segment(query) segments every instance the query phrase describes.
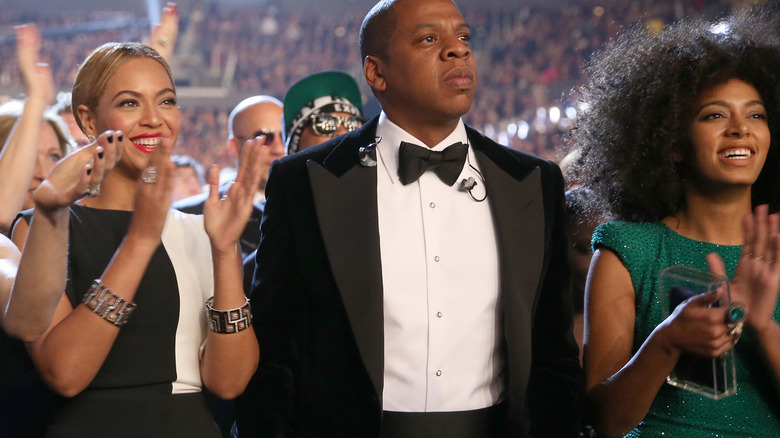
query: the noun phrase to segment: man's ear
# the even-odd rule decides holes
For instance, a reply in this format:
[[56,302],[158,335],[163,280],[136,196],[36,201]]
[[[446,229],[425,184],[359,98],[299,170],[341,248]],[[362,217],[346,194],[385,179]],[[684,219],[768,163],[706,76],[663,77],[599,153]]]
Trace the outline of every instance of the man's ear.
[[239,139],[235,137],[230,137],[227,142],[227,148],[236,159],[240,159],[240,155],[241,147]]
[[383,75],[383,65],[381,59],[375,56],[370,55],[365,58],[363,65],[364,71],[364,75],[368,85],[375,91],[380,92],[384,91],[386,89],[387,85]]
[[97,137],[99,134],[95,126],[95,120],[92,112],[86,105],[82,104],[78,106],[77,111],[85,135],[90,136]]

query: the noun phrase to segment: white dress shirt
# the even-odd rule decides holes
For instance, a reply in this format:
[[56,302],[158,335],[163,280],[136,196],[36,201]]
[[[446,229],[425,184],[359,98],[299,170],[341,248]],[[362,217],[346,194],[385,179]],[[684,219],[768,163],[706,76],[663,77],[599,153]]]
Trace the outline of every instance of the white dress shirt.
[[[473,177],[479,182],[473,193],[478,200],[486,193],[482,178],[473,168],[479,169],[473,150],[469,147],[468,160],[455,184],[450,188],[431,171],[426,171],[419,180],[404,186],[398,179],[399,146],[402,140],[425,147],[423,143],[397,126],[381,113],[376,135],[382,139],[377,146],[377,195],[383,287],[385,360],[384,373],[383,409],[390,411],[416,412],[458,411],[484,408],[498,403],[502,392],[501,325],[498,306],[499,276],[497,246],[489,201],[477,202],[459,188],[461,179]],[[440,151],[454,142],[469,143],[464,125],[461,120],[456,129],[432,150]]]

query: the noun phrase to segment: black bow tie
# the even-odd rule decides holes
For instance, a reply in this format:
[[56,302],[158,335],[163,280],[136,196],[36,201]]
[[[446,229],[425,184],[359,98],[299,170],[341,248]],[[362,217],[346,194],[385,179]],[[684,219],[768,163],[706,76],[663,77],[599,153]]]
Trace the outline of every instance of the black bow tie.
[[436,151],[409,143],[401,142],[399,153],[399,176],[402,184],[406,185],[417,180],[426,170],[431,169],[447,186],[452,186],[456,181],[462,170],[467,155],[468,145],[460,142],[452,144],[441,151]]

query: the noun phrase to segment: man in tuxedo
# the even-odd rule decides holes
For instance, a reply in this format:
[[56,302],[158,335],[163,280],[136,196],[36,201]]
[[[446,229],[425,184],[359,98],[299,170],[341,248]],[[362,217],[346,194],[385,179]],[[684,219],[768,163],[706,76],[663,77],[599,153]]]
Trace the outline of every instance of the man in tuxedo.
[[272,166],[251,294],[261,355],[258,371],[239,402],[238,427],[239,437],[472,438],[577,436],[582,376],[572,332],[570,277],[567,261],[563,180],[557,165],[499,145],[463,124],[461,117],[469,110],[477,85],[476,64],[469,45],[469,28],[451,0],[383,0],[368,13],[362,25],[360,43],[366,80],[382,107],[382,113],[358,130],[280,160]]
[[[265,146],[259,159],[263,161],[265,169],[254,199],[254,209],[240,240],[243,256],[247,256],[255,250],[259,242],[259,226],[262,215],[262,204],[265,198],[265,187],[268,180],[268,171],[273,161],[285,155],[285,147],[281,137],[281,127],[283,110],[281,101],[271,96],[259,95],[246,98],[233,108],[228,118],[228,128],[229,134],[226,142],[226,146],[230,153],[237,158],[237,167],[242,147],[247,140],[262,136]],[[205,193],[178,201],[173,204],[173,208],[190,214],[203,214],[203,207],[209,193]],[[220,188],[220,193],[224,195],[229,186]]]

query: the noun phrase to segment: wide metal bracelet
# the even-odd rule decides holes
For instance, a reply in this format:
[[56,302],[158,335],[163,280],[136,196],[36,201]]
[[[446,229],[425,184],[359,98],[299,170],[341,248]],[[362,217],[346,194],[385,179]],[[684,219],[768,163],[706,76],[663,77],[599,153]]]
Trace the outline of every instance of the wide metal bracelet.
[[217,333],[236,333],[244,330],[250,327],[252,323],[252,316],[250,304],[250,300],[245,297],[245,304],[238,308],[227,310],[218,310],[213,308],[214,297],[210,297],[206,302],[206,313],[210,329]]
[[125,300],[111,292],[108,288],[104,286],[100,280],[96,279],[93,284],[83,298],[82,303],[91,310],[107,321],[115,325],[120,327],[124,325],[137,306],[135,303]]

